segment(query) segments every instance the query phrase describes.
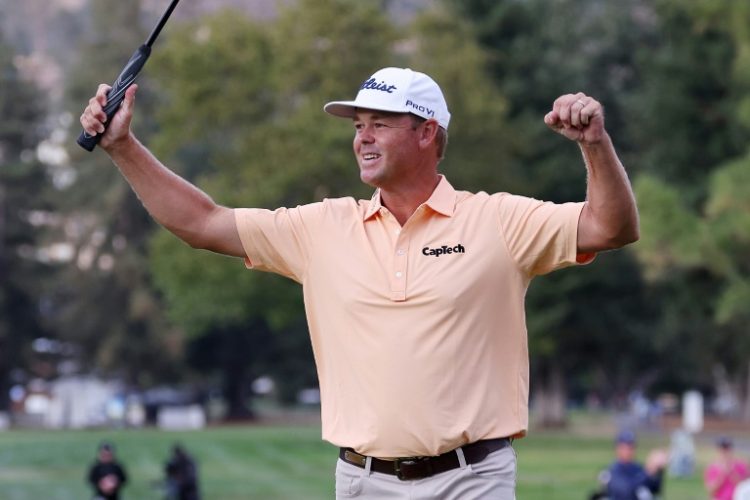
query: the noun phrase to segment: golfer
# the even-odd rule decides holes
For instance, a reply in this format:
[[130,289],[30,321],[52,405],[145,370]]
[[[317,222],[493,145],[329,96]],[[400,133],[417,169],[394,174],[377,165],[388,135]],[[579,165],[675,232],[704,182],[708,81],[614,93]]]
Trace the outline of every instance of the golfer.
[[[99,144],[115,162],[154,219],[191,246],[242,258],[246,268],[277,273],[301,283],[320,385],[323,438],[341,449],[336,470],[336,498],[514,499],[517,463],[511,439],[525,435],[528,425],[529,366],[523,297],[533,277],[567,266],[590,262],[597,252],[621,247],[638,239],[638,216],[630,184],[606,131],[601,103],[581,92],[558,97],[543,120],[553,130],[579,144],[588,173],[586,202],[555,204],[504,193],[472,193],[455,189],[437,169],[447,146],[450,114],[438,83],[423,73],[401,68],[383,68],[365,80],[353,101],[330,102],[323,108],[330,114],[353,122],[353,148],[361,180],[376,189],[369,200],[342,198],[274,210],[224,207],[165,167],[138,141],[130,129],[136,88],[132,87]],[[104,133],[106,85],[102,85],[81,116],[81,124],[89,134]]]

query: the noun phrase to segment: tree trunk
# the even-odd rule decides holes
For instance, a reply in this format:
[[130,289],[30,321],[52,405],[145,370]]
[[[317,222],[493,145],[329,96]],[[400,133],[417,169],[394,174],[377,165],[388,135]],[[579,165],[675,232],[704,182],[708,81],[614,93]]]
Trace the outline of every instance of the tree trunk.
[[249,392],[247,386],[247,371],[244,365],[240,366],[236,365],[227,367],[224,371],[223,376],[224,395],[227,403],[227,409],[226,420],[241,420],[254,419],[256,416],[252,410],[248,405]]
[[566,398],[567,399],[565,380],[561,369],[558,365],[553,365],[543,372],[541,379],[534,392],[533,399],[533,415],[535,424],[541,427],[548,428],[561,428],[567,426]]
[[745,386],[744,403],[742,414],[742,420],[745,422],[750,422],[750,362],[749,360],[747,370],[747,377]]

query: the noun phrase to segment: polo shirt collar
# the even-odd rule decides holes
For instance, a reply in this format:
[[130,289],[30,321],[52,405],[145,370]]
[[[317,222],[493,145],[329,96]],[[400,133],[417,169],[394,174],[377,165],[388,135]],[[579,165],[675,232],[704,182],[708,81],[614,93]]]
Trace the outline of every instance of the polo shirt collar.
[[[443,175],[440,175],[440,180],[430,197],[424,204],[428,206],[434,211],[448,217],[452,216],[455,210],[456,196],[456,191]],[[374,193],[371,199],[367,210],[364,215],[364,220],[367,220],[376,214],[382,207],[381,195],[379,187]]]

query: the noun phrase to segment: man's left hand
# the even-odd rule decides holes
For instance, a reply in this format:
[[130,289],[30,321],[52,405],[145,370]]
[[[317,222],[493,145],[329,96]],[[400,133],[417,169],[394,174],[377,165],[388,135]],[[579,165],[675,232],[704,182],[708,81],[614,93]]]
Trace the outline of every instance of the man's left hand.
[[599,102],[591,97],[580,92],[575,94],[567,94],[559,97],[555,100],[552,110],[544,116],[544,121],[549,127],[567,138],[585,144],[596,144],[605,136],[603,107]]
[[645,465],[645,469],[649,474],[653,475],[660,471],[664,470],[668,464],[669,460],[668,452],[662,449],[656,449],[651,451],[648,455]]

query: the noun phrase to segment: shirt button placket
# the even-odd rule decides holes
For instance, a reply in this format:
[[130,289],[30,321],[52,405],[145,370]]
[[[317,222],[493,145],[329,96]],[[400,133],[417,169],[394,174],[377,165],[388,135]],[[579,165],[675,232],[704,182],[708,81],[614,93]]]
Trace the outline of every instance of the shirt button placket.
[[395,248],[392,287],[392,300],[405,300],[406,296],[406,276],[408,260],[408,239],[402,229],[398,235]]

